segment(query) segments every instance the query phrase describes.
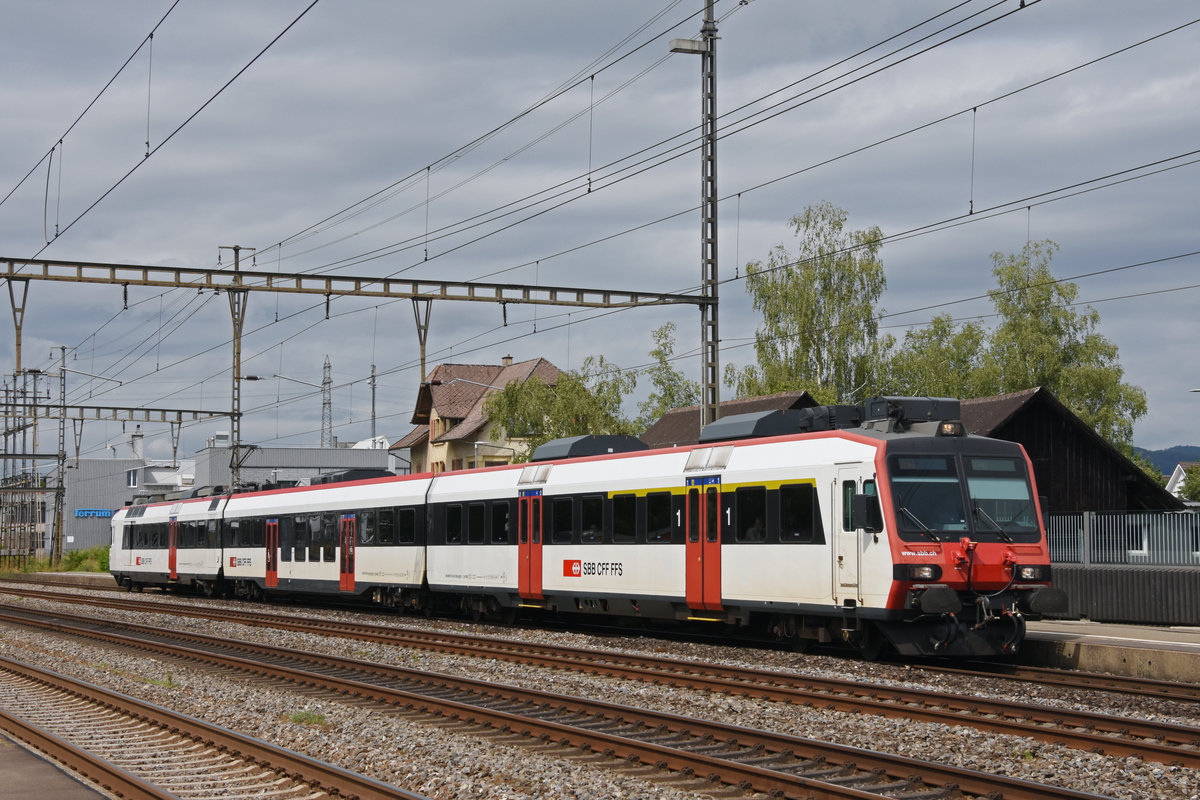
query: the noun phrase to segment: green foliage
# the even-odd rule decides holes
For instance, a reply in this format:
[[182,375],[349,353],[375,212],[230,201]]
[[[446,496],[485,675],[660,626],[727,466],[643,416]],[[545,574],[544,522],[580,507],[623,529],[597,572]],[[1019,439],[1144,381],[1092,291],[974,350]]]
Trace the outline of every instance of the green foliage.
[[676,324],[668,322],[651,332],[655,346],[649,353],[656,363],[647,371],[654,388],[646,401],[639,404],[639,415],[635,423],[636,430],[643,431],[672,409],[695,405],[700,402],[700,387],[698,382],[687,379],[683,372],[672,365],[671,360],[674,353]]
[[327,719],[325,714],[307,709],[300,711],[291,713],[288,718],[290,722],[298,724],[324,726],[327,724]]
[[30,559],[26,561],[22,571],[26,573],[47,572],[109,572],[109,548],[105,546],[98,546],[89,549],[69,551],[64,554],[60,563],[56,565],[47,558]]
[[1185,470],[1185,477],[1183,486],[1181,488],[1180,496],[1186,500],[1200,502],[1200,462],[1196,462],[1192,466]]
[[838,402],[875,393],[879,367],[892,340],[879,341],[876,306],[887,283],[878,253],[882,234],[878,226],[859,231],[846,229],[847,213],[827,202],[808,207],[788,223],[801,241],[797,253],[791,253],[781,243],[773,248],[765,265],[756,261],[746,265],[746,291],[751,295],[755,309],[762,312],[763,324],[756,332],[755,348],[757,363],[738,370],[730,365],[724,378],[740,397],[803,389],[824,402]]
[[502,390],[491,394],[485,399],[484,412],[492,422],[491,439],[499,442],[503,437],[525,439],[526,453],[516,453],[516,462],[525,461],[539,445],[556,438],[593,434],[636,434],[635,424],[625,417],[621,407],[624,399],[636,387],[636,375],[608,362],[603,356],[589,356],[579,370],[561,373],[554,387],[535,377],[521,383],[511,382]]
[[180,685],[175,681],[171,672],[168,670],[163,678],[156,678],[142,677],[143,682],[163,688],[175,688]]
[[1078,311],[1073,307],[1079,290],[1074,282],[1056,282],[1048,265],[1058,248],[1052,241],[1029,242],[1019,255],[992,254],[998,288],[988,293],[1002,320],[992,335],[986,366],[994,393],[1044,386],[1099,434],[1113,443],[1130,444],[1134,422],[1147,412],[1145,392],[1124,382],[1116,345],[1097,332],[1100,316],[1091,306]]
[[969,323],[962,326],[956,325],[950,315],[944,314],[934,318],[929,326],[908,331],[899,347],[894,352],[888,365],[888,384],[896,394],[915,394],[923,396],[962,398],[979,396],[988,392],[981,391],[981,373],[983,368],[987,331],[977,323]]
[[[992,254],[997,288],[988,292],[1000,320],[990,332],[977,323],[956,324],[948,314],[937,317],[928,328],[909,332],[889,361],[887,392],[896,394],[970,397],[995,395],[1043,386],[1088,425],[1146,469],[1149,462],[1135,457],[1131,446],[1133,423],[1147,411],[1145,392],[1124,382],[1116,345],[1097,332],[1100,316],[1093,308],[1075,309],[1078,288],[1075,283],[1055,281],[1049,265],[1058,247],[1052,241],[1029,242],[1018,255]],[[1147,472],[1157,477],[1158,471],[1151,467]]]

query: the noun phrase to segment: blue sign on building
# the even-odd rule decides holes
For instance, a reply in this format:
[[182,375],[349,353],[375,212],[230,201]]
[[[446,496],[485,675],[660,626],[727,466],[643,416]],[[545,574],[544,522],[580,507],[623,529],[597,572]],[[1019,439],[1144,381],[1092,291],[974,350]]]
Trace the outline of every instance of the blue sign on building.
[[110,518],[112,515],[112,511],[108,509],[75,509],[75,518]]

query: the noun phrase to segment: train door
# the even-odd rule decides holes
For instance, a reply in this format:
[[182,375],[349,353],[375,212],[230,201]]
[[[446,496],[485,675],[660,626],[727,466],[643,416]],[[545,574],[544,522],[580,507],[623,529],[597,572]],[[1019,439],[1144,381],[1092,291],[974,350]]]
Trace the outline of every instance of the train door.
[[834,485],[832,506],[836,511],[837,517],[834,523],[836,544],[833,548],[835,559],[832,593],[836,602],[844,607],[855,607],[858,602],[860,578],[861,531],[855,525],[852,508],[855,494],[859,492],[858,469],[840,469]]
[[720,492],[719,475],[687,479],[686,520],[685,524],[686,538],[685,552],[686,562],[686,599],[688,607],[694,610],[721,610]]
[[538,600],[543,599],[542,584],[542,496],[540,490],[523,490],[520,495],[518,506],[518,590],[520,598]]
[[279,536],[279,521],[276,517],[266,520],[265,537],[265,585],[269,588],[274,588],[278,586]]
[[356,532],[356,516],[352,514],[343,514],[340,519],[340,566],[339,587],[340,591],[355,591],[355,554]]
[[178,522],[176,517],[171,517],[168,524],[168,558],[169,580],[178,580],[178,561],[177,557],[178,541]]

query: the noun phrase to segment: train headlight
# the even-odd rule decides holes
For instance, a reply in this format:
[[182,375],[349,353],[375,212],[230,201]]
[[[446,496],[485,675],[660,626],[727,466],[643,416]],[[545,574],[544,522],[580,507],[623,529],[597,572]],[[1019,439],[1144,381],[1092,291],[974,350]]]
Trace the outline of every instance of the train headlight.
[[960,421],[954,420],[940,421],[936,435],[941,436],[961,437],[966,435],[965,425]]
[[915,580],[933,580],[936,576],[936,570],[934,565],[914,565],[909,567],[910,576]]
[[1023,565],[1018,567],[1017,575],[1020,580],[1031,581],[1045,580],[1047,576],[1043,573],[1045,568],[1039,565]]

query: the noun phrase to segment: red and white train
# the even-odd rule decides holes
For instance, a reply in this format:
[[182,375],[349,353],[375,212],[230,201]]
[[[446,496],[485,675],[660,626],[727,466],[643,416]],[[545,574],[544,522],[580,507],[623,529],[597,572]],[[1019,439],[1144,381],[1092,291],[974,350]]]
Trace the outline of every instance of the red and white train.
[[888,644],[902,655],[983,656],[1015,653],[1024,636],[1025,620],[1066,606],[1062,592],[1050,587],[1050,561],[1030,463],[1020,445],[965,434],[954,399],[876,398],[860,406],[834,406],[724,418],[706,428],[699,445],[653,450],[625,437],[581,437],[548,443],[529,464],[245,492],[127,507],[114,514],[110,568],[119,583],[129,588],[180,586],[253,598],[268,595],[331,595],[360,598],[410,611],[464,611],[475,616],[514,620],[519,610],[751,626],[801,647],[812,641],[845,643],[871,653]]

